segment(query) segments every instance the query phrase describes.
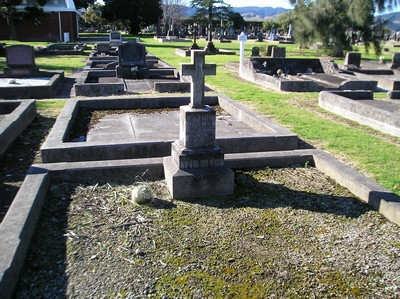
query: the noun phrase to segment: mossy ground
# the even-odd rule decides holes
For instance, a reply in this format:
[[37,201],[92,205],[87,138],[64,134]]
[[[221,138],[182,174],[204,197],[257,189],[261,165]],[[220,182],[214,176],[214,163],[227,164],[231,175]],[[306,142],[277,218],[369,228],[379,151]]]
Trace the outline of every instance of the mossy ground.
[[[236,170],[235,195],[223,198],[208,198],[191,201],[172,201],[164,181],[143,182],[139,177],[116,183],[91,183],[83,185],[58,184],[51,187],[16,293],[16,299],[40,295],[47,297],[116,298],[335,298],[394,298],[400,294],[396,287],[399,283],[400,249],[396,242],[400,237],[399,229],[314,168],[306,167],[295,167],[283,169]],[[131,188],[137,184],[149,184],[156,198],[151,205],[139,206],[130,201]]]

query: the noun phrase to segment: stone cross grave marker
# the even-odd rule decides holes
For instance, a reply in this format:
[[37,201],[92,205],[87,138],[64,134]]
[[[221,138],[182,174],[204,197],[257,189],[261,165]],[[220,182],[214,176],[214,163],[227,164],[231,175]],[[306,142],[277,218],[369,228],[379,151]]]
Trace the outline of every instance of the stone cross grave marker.
[[241,74],[243,70],[244,57],[244,53],[245,43],[247,40],[247,35],[242,31],[240,35],[238,35],[238,40],[240,43],[240,55],[239,70],[239,74]]
[[205,75],[216,75],[216,64],[205,64],[205,52],[202,50],[191,50],[191,63],[181,63],[181,76],[191,76],[191,101],[190,105],[194,108],[199,108],[204,107],[204,91]]

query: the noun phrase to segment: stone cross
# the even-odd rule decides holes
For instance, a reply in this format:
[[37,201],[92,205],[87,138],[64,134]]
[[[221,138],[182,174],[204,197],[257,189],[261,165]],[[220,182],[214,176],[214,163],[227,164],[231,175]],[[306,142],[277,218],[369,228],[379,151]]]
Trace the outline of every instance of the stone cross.
[[245,43],[247,40],[247,35],[243,32],[242,31],[240,35],[238,35],[238,40],[240,43],[240,55],[239,70],[239,74],[243,73],[242,72],[244,60],[244,55]]
[[191,76],[191,101],[190,106],[193,108],[200,108],[204,107],[204,93],[205,75],[216,75],[216,64],[205,64],[205,51],[201,50],[191,50],[191,63],[181,63],[181,72],[180,70],[182,76]]

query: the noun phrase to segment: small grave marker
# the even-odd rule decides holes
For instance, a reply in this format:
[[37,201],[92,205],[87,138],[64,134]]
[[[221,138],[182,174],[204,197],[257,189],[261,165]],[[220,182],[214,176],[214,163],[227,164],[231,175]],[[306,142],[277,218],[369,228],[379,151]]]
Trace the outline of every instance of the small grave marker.
[[8,75],[14,76],[12,75],[23,76],[33,76],[38,73],[38,69],[35,63],[34,49],[32,46],[24,45],[14,45],[6,47],[6,66],[4,70],[5,75],[10,76]]
[[149,69],[148,69],[146,61],[146,51],[144,46],[138,43],[134,42],[130,42],[119,45],[118,50],[118,56],[119,60],[117,68],[117,77],[122,78],[130,78],[134,79],[139,78],[144,78],[148,76]]
[[260,56],[260,48],[258,47],[254,47],[256,46],[252,47],[251,52],[251,56]]
[[242,31],[240,35],[238,35],[238,40],[240,43],[240,55],[239,70],[239,74],[241,74],[243,69],[244,57],[244,47],[245,43],[247,40],[247,35],[243,32]]
[[358,68],[360,68],[361,64],[361,53],[355,52],[347,52],[345,57],[344,64],[346,66],[350,66],[352,65]]
[[272,49],[272,55],[271,53],[272,58],[285,58],[286,56],[286,48],[284,47],[275,47],[273,48]]
[[399,53],[394,53],[392,57],[392,61],[391,68],[394,69],[400,68],[400,53],[398,52]]

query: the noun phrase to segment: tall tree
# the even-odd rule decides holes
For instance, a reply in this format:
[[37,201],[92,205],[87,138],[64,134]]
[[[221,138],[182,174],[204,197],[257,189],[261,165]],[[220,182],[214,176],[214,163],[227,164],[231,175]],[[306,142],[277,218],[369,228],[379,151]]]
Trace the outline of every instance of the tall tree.
[[162,8],[163,10],[163,22],[168,30],[169,27],[173,27],[173,25],[183,19],[185,15],[186,6],[186,1],[184,0],[163,0]]
[[208,26],[208,43],[206,47],[206,51],[214,52],[215,48],[212,42],[213,20],[228,19],[231,11],[231,7],[222,0],[191,0],[191,7],[195,8],[196,11],[194,17],[200,19],[204,17],[206,18]]
[[300,38],[302,42],[307,43],[315,41],[321,42],[324,49],[328,51],[334,56],[342,56],[344,50],[352,48],[350,44],[351,40],[347,37],[347,32],[360,32],[363,38],[364,44],[367,51],[373,44],[377,54],[381,50],[380,46],[379,35],[374,33],[377,29],[381,30],[382,26],[376,26],[374,15],[376,11],[393,7],[399,5],[399,0],[389,0],[385,1],[369,0],[314,0],[289,0],[295,7],[294,11],[295,17],[295,33],[296,39]]
[[23,5],[23,0],[0,0],[0,16],[6,19],[10,34],[10,40],[17,40],[18,37],[15,25],[15,22],[20,19],[27,18],[31,19],[36,24],[40,23],[40,19],[44,14],[42,7],[46,4],[47,0],[38,0],[32,4],[24,6],[24,11],[18,10],[17,7]]
[[111,22],[120,22],[125,23],[128,25],[130,33],[135,34],[139,33],[141,29],[153,24],[156,24],[162,15],[161,0],[104,0],[103,10],[102,14],[105,19]]

